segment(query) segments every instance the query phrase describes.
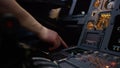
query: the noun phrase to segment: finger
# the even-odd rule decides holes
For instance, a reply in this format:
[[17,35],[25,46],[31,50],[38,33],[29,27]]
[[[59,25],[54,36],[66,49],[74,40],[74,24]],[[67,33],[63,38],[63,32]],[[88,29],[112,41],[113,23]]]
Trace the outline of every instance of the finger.
[[56,49],[56,47],[53,47],[49,48],[49,51],[52,51]]
[[60,36],[58,36],[60,41],[61,41],[61,45],[62,45],[66,48],[68,48],[67,44],[64,42]]
[[51,46],[49,49],[49,51],[52,51],[58,48],[59,47],[58,44],[54,44],[52,48]]
[[50,51],[57,49],[60,45],[61,43],[58,37],[57,37],[55,42],[53,43],[53,47],[49,48]]

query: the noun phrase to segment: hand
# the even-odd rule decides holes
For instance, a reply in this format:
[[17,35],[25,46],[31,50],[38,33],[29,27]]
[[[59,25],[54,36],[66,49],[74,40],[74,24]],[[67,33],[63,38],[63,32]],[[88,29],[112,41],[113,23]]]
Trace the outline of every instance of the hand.
[[50,50],[51,51],[58,48],[61,44],[62,45],[66,48],[69,47],[67,45],[58,34],[58,33],[45,27],[41,30],[41,31],[39,35],[38,35],[42,40],[51,44],[52,45],[54,46],[48,49]]

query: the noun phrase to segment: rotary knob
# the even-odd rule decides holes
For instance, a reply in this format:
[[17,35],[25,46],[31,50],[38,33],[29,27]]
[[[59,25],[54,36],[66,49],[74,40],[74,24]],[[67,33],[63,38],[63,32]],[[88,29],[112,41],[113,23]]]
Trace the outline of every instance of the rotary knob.
[[107,6],[107,9],[113,9],[114,7],[114,2],[112,1],[113,2],[109,2]]

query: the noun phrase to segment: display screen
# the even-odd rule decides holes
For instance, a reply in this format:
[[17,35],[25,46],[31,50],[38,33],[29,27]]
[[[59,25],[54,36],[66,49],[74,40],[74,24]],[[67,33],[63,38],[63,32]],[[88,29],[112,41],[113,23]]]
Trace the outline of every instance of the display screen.
[[[88,11],[92,0],[65,0],[65,3],[61,10],[60,15],[59,13],[60,17],[62,17],[72,15],[77,15],[86,14]],[[73,5],[74,5],[74,6],[73,7]]]
[[99,46],[101,39],[100,35],[98,33],[94,33],[88,32],[85,36],[82,41],[82,44],[86,45],[87,47],[98,48],[99,48]]
[[91,0],[77,0],[73,13],[73,15],[79,15],[83,13],[85,13],[85,15],[88,11],[91,3]]
[[108,49],[113,51],[120,52],[120,22],[119,18],[120,20],[120,15],[119,15],[117,16],[116,17],[114,22],[114,26],[111,36],[108,46]]

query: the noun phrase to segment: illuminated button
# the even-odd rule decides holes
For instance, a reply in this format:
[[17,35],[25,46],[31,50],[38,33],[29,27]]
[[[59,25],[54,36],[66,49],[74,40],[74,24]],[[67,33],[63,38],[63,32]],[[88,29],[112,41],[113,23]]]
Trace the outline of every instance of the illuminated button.
[[88,52],[89,54],[93,53],[93,50],[89,50]]
[[89,21],[91,22],[88,22],[87,27],[88,30],[92,30],[94,27],[94,26],[93,22]]
[[87,55],[88,53],[88,51],[84,51],[84,54]]
[[80,58],[82,55],[79,53],[77,53],[75,57]]
[[109,56],[109,55],[105,53],[104,55],[103,53],[103,56],[106,60]]
[[105,66],[105,68],[110,68],[110,66]]
[[85,15],[85,11],[82,11],[81,14],[84,15]]
[[71,52],[70,56],[73,57],[74,57],[74,52]]
[[95,51],[94,54],[96,56],[98,56],[99,55],[99,51]]
[[77,56],[81,56],[81,54],[79,53],[77,53]]
[[113,50],[118,51],[120,51],[120,46],[116,45],[113,45]]
[[117,27],[117,31],[120,31],[120,27]]
[[94,4],[94,7],[97,8],[98,8],[100,4],[100,0],[96,0]]

